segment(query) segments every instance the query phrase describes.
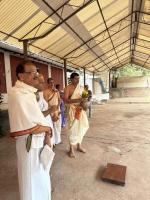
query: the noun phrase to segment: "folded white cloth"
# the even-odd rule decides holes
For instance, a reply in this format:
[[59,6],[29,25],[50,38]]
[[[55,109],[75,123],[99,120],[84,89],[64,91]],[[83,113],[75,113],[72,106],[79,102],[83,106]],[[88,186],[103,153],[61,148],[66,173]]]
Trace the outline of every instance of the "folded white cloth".
[[43,165],[44,169],[49,171],[51,167],[55,154],[52,149],[53,148],[51,148],[47,145],[45,145],[40,155],[40,160]]

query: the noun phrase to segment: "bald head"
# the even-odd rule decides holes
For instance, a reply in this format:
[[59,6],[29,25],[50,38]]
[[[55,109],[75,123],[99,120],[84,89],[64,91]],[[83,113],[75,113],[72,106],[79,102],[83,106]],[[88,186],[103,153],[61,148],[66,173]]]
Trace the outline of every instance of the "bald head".
[[45,88],[45,80],[43,75],[41,74],[39,74],[38,79],[38,83],[37,88],[39,91],[43,91]]
[[28,85],[32,86],[36,88],[36,86],[38,83],[38,74],[37,69],[35,65],[35,64],[30,61],[23,61],[23,62],[18,64],[16,68],[16,75],[18,79]]

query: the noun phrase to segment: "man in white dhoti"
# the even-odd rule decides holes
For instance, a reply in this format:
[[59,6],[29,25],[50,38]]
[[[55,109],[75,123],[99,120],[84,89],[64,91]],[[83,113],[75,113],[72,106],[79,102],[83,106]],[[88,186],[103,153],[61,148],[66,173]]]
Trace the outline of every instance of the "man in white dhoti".
[[57,144],[61,143],[61,124],[60,107],[60,101],[61,103],[59,92],[55,89],[54,84],[54,82],[52,78],[48,78],[47,82],[48,86],[48,87],[44,92],[44,97],[47,102],[49,106],[50,109],[52,105],[53,106],[57,106],[57,111],[56,111],[53,113],[51,115],[53,123],[54,131],[54,138],[55,144]]
[[39,80],[38,90],[36,94],[37,99],[40,109],[44,115],[49,125],[52,129],[52,134],[53,132],[51,139],[51,145],[52,147],[55,143],[54,131],[53,122],[51,117],[51,113],[52,115],[56,110],[57,112],[57,106],[52,106],[49,108],[48,104],[44,98],[43,93],[43,92],[45,89],[45,83],[44,76],[41,74],[40,73],[38,78]]
[[20,200],[51,200],[50,181],[49,175],[40,161],[40,154],[43,148],[43,143],[49,145],[50,138],[51,134],[51,129],[45,118],[40,110],[36,99],[35,92],[37,91],[36,87],[38,83],[38,77],[37,70],[35,65],[29,61],[25,61],[17,66],[16,70],[16,74],[18,79],[14,87],[10,91],[8,95],[8,101],[11,136],[16,139],[17,160],[18,166],[18,176],[19,182]]
[[71,84],[66,87],[64,93],[64,98],[65,102],[68,106],[69,107],[68,112],[68,117],[69,135],[70,148],[69,155],[71,157],[75,157],[74,148],[75,145],[77,145],[77,150],[84,153],[86,152],[84,148],[83,149],[81,144],[84,136],[89,127],[89,125],[86,113],[82,108],[81,104],[79,104],[83,101],[82,96],[83,88],[79,86],[79,74],[75,73],[72,73],[70,77],[71,81]]

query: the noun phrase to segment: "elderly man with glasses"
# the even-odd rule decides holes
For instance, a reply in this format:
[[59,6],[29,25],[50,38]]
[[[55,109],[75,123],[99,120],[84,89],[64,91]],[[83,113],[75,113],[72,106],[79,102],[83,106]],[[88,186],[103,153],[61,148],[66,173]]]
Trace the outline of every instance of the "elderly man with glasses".
[[37,87],[39,83],[38,77],[38,73],[35,65],[30,61],[25,61],[17,66],[16,71],[16,75],[18,79],[14,87],[10,91],[8,95],[8,99],[9,113],[11,136],[15,138],[16,140],[17,161],[18,167],[19,191],[20,191],[20,200],[51,200],[50,185],[50,179],[49,175],[42,165],[40,158],[41,152],[43,148],[43,144],[49,145],[49,141],[51,136],[51,128],[47,122],[38,105],[35,94],[37,91]]

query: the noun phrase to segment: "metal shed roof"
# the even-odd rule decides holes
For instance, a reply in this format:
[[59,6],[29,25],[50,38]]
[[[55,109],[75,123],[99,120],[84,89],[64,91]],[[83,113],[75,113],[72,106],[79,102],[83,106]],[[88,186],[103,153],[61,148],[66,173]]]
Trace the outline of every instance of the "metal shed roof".
[[0,40],[21,48],[23,48],[23,43],[20,41],[28,41],[28,44],[30,53],[36,53],[46,57],[55,61],[63,62],[65,58],[69,64],[75,67],[82,67],[92,72],[93,71],[99,73],[103,71],[117,68],[129,63],[134,63],[146,68],[150,68],[150,0],[78,0],[6,0],[0,0]]

